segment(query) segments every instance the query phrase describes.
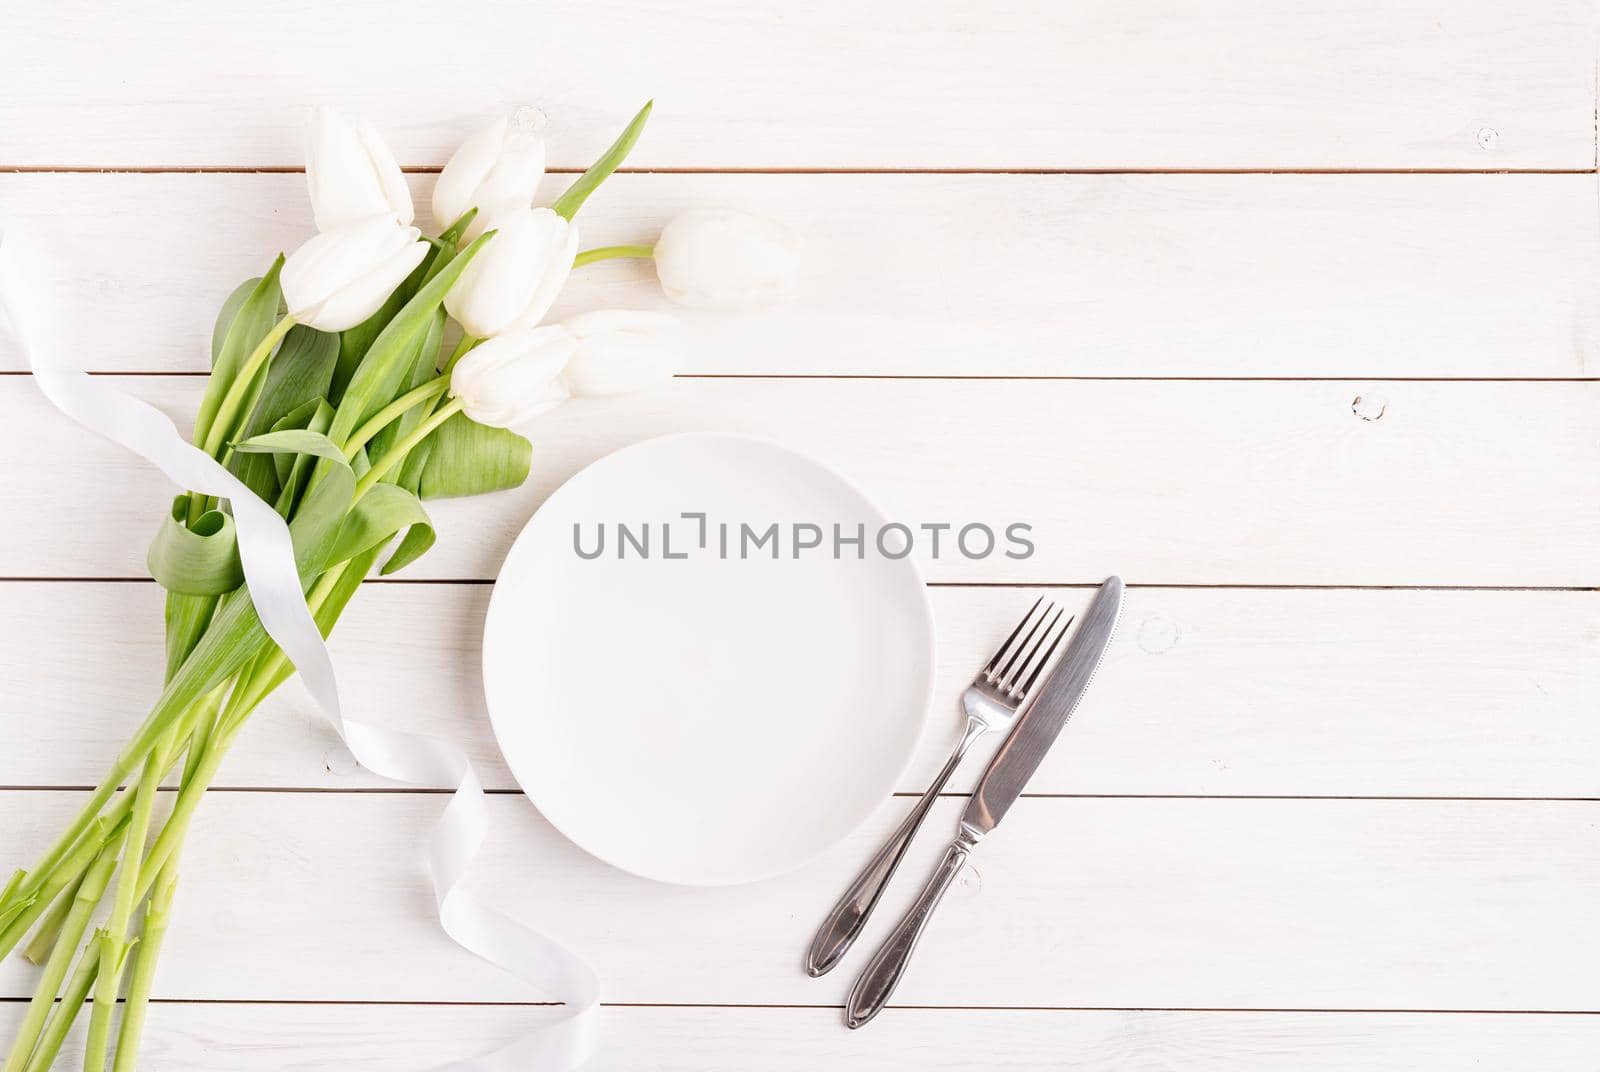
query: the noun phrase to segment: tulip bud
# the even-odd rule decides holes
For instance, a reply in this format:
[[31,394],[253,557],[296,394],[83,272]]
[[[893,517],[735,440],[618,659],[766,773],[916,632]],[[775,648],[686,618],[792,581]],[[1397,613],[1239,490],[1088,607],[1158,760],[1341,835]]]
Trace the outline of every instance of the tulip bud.
[[666,297],[679,304],[701,308],[740,309],[775,303],[790,298],[797,288],[801,242],[796,234],[780,223],[747,214],[729,211],[691,210],[670,221],[653,248],[657,274]]
[[308,185],[317,229],[324,232],[380,214],[393,216],[401,225],[410,225],[415,217],[411,197],[400,167],[375,129],[364,120],[355,120],[323,107],[314,110],[307,133],[306,166]]
[[624,310],[602,310],[575,316],[561,323],[576,341],[576,350],[562,375],[567,387],[575,397],[591,397],[620,394],[640,390],[670,379],[679,364],[678,323],[674,317],[660,313]]
[[448,311],[473,337],[488,338],[534,326],[544,317],[570,273],[578,242],[576,227],[547,208],[524,208],[493,216],[487,226],[496,233],[462,273],[444,300]]
[[560,325],[546,325],[505,334],[486,340],[471,350],[456,364],[450,379],[450,394],[461,401],[466,416],[479,423],[500,427],[514,427],[558,405],[570,396],[560,374],[578,346],[575,339]]
[[502,118],[466,139],[444,167],[432,195],[432,216],[441,229],[447,228],[471,208],[479,209],[464,238],[473,240],[486,230],[488,218],[531,205],[544,173],[545,151],[543,141],[533,133],[514,127],[509,118]]
[[418,229],[399,225],[392,215],[379,215],[318,234],[299,247],[285,262],[280,275],[281,289],[291,318],[323,332],[338,332],[352,327],[373,315],[407,276],[419,265],[429,249]]

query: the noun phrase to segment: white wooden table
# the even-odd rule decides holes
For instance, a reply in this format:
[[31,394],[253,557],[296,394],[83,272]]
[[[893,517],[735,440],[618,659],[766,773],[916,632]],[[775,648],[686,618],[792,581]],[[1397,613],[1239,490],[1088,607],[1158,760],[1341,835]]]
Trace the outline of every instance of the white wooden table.
[[[8,56],[0,71],[0,212],[41,218],[67,236],[72,270],[53,282],[85,364],[181,416],[193,413],[213,311],[232,286],[310,232],[297,128],[305,103],[328,101],[375,120],[423,193],[453,145],[481,117],[518,104],[545,110],[553,165],[580,169],[648,96],[657,113],[631,164],[584,210],[585,245],[642,240],[685,205],[733,205],[788,219],[812,241],[803,299],[777,314],[696,319],[692,370],[659,395],[562,409],[536,445],[535,475],[518,493],[436,507],[441,543],[401,581],[370,584],[333,641],[349,693],[366,715],[466,742],[494,791],[495,835],[475,873],[479,891],[589,956],[607,980],[603,1070],[1215,1069],[1228,1071],[1600,1068],[1600,596],[1600,413],[1595,11],[1581,0],[1383,0],[1054,3],[635,1],[222,5],[191,3],[4,5]],[[1017,811],[949,901],[892,1010],[863,1032],[845,1032],[837,1010],[852,973],[807,980],[799,956],[812,926],[905,799],[812,868],[754,887],[707,891],[653,886],[592,861],[542,823],[496,756],[479,696],[475,653],[490,580],[512,534],[550,490],[596,456],[645,436],[677,429],[755,430],[829,459],[900,516],[1033,520],[1039,552],[1029,561],[941,559],[926,570],[939,622],[939,702],[903,795],[919,790],[955,731],[953,698],[977,658],[1038,584],[1082,590],[1114,570],[1132,582],[1124,628],[1094,691]],[[152,1011],[149,1068],[180,1069],[417,1068],[485,1048],[551,1011],[531,992],[450,945],[431,915],[417,839],[443,802],[355,771],[292,686],[260,714],[202,810]],[[10,355],[0,382],[0,842],[9,868],[35,853],[102,770],[158,685],[161,597],[141,567],[147,538],[170,492],[158,475],[52,413]],[[614,263],[582,272],[562,307],[660,303],[638,266]],[[31,973],[0,966],[0,1030],[16,1021]],[[984,440],[962,418],[975,412],[1003,425]]]

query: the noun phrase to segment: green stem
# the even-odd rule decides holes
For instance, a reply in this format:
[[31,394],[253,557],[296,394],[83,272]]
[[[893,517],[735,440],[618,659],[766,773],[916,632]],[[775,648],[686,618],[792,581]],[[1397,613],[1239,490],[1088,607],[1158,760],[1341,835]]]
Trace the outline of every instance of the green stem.
[[441,370],[442,375],[447,376],[452,373],[462,357],[483,341],[482,339],[468,334],[464,334]]
[[201,446],[210,455],[218,458],[220,449],[237,423],[239,407],[250,388],[257,372],[267,363],[275,346],[296,323],[292,316],[285,314],[268,332],[240,368],[230,384]]
[[654,245],[619,245],[600,247],[580,252],[574,259],[573,268],[579,268],[594,263],[610,259],[629,258],[650,259],[654,254]]
[[354,501],[358,500],[387,474],[392,467],[404,459],[407,454],[446,420],[462,409],[461,399],[452,398],[429,416],[397,443],[363,475],[356,485]]
[[[222,452],[224,443],[235,427],[244,417],[238,412],[260,369],[268,361],[275,346],[296,323],[292,316],[286,315],[270,329],[237,372],[202,439],[199,426],[196,430],[196,445],[202,447],[206,453],[227,464]],[[189,497],[188,522],[191,528],[215,502],[208,496],[192,492]]]
[[28,876],[26,869],[17,869],[0,894],[0,930],[4,929],[15,916],[27,907],[17,895],[22,884]]
[[[242,683],[238,692],[241,701],[236,705],[230,704],[230,711],[237,711],[224,721],[225,731],[231,736],[247,716],[294,672],[281,649],[274,648],[253,670],[248,679]],[[328,600],[344,581],[352,569],[358,571],[357,586],[370,568],[378,553],[373,549],[337,565],[322,575],[307,594],[307,606],[314,616],[321,615]],[[317,619],[324,636],[329,635],[343,609],[343,604],[333,614],[331,620]]]
[[32,964],[41,965],[47,960],[54,948],[56,938],[59,934],[76,893],[76,885],[64,889],[56,898],[53,905],[38,925],[33,938],[23,950],[23,956]]
[[139,868],[138,896],[143,897],[152,889],[183,841],[187,828],[200,799],[213,780],[233,736],[224,725],[224,716],[219,716],[219,722],[202,757],[179,791],[172,811]]
[[[71,894],[62,894],[48,917],[42,922],[24,952],[26,958],[37,964],[45,960],[54,946],[71,901]],[[199,703],[176,725],[175,740],[189,739],[191,752],[196,746],[194,742],[203,740],[195,726],[209,714],[213,718],[227,687],[225,682]],[[107,821],[115,823],[130,815],[134,801],[132,795],[125,793],[114,808],[106,814]],[[0,938],[0,957],[11,947],[5,943],[10,936],[9,926],[5,932],[6,938]],[[83,857],[83,862],[70,877],[75,880],[87,865],[88,857]],[[168,771],[174,763],[176,752],[168,761]],[[105,838],[99,837],[92,840],[102,844]],[[31,924],[31,920],[23,925],[24,932]]]
[[[441,375],[446,377],[450,376],[463,357],[484,340],[470,335],[464,335],[460,340],[443,367]],[[424,406],[420,412],[420,417],[424,420],[428,419],[438,407],[444,395],[436,397],[430,404]]]
[[0,960],[9,953],[62,891],[80,879],[99,853],[125,826],[131,801],[126,799],[103,816],[94,816],[72,848],[50,870],[26,909],[17,914],[0,934]]
[[225,698],[231,685],[238,680],[237,674],[234,679],[219,686],[202,702],[201,711],[195,722],[189,741],[184,769],[180,779],[180,785],[188,781],[193,771],[203,756]]
[[[204,696],[181,708],[165,692],[119,755],[73,821],[57,840],[18,889],[17,897],[27,897],[39,890],[58,864],[77,846],[123,782],[161,739],[166,730],[174,724],[195,718]],[[131,798],[125,798],[112,812],[126,817],[131,806]],[[0,958],[12,947],[5,942],[12,930],[9,924],[0,941]],[[179,738],[188,736],[180,729]]]
[[[120,785],[131,766],[125,760],[125,756],[120,756],[74,820],[45,854],[18,891],[18,896],[27,896],[43,890],[60,864],[83,842],[90,829]],[[4,936],[0,936],[0,958],[11,949]],[[3,933],[8,936],[15,925],[15,920]],[[126,806],[131,809],[131,801],[125,801]],[[44,906],[37,906],[40,913]]]
[[81,1011],[98,972],[101,949],[100,943],[91,943],[86,946],[71,980],[59,1004],[26,1067],[26,1072],[47,1072],[56,1059],[67,1034]]
[[[217,715],[208,741],[198,761],[186,772],[173,809],[140,867],[138,898],[150,892],[160,872],[172,861],[182,844],[192,817],[203,795],[210,786],[233,739],[245,719],[281,681],[276,674],[289,663],[280,648],[275,648],[239,676],[224,710]],[[333,590],[348,563],[344,563],[322,575],[307,595],[308,607],[315,613]]]
[[[273,647],[238,675],[225,709],[215,713],[212,731],[200,759],[185,776],[174,810],[141,866],[140,897],[150,893],[143,934],[132,953],[132,969],[113,1069],[117,1072],[132,1072],[136,1061],[156,966],[165,934],[176,877],[176,859],[196,807],[247,715],[294,671],[280,649]],[[377,552],[369,551],[322,574],[307,595],[307,602],[325,636],[332,630],[351,593],[345,576],[354,570],[357,585],[373,563]]]
[[61,939],[43,970],[28,1008],[3,1068],[3,1072],[22,1072],[32,1055],[48,1014],[54,1004],[72,957],[115,866],[122,838],[120,832],[105,845],[85,875],[63,929]]
[[157,792],[178,744],[175,726],[147,758],[135,795],[122,866],[119,872],[110,916],[100,936],[102,966],[98,975],[84,1054],[84,1072],[102,1072],[106,1063],[112,1018],[116,1005],[127,948],[127,934],[135,906],[139,881],[140,863],[149,833]]
[[129,984],[126,1005],[117,1042],[113,1072],[132,1072],[136,1064],[157,963],[168,925],[177,879],[175,867],[162,866],[146,914],[142,937],[134,957],[135,961]]
[[382,409],[353,433],[344,447],[346,459],[352,459],[373,436],[417,405],[431,401],[444,393],[449,385],[449,375],[442,375],[422,384],[398,398]]
[[239,419],[238,409],[251,388],[255,376],[268,361],[275,347],[296,323],[292,315],[285,315],[269,330],[236,373],[201,444],[208,454],[217,457],[220,449]]

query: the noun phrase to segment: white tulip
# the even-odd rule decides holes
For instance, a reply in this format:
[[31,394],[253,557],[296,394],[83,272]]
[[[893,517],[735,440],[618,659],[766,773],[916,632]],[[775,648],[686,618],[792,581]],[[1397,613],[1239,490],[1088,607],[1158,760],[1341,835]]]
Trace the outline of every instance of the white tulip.
[[562,376],[572,395],[593,397],[620,394],[640,390],[670,379],[679,364],[678,323],[674,317],[662,313],[622,310],[600,310],[572,317],[561,324],[576,341],[576,349]]
[[450,394],[461,402],[466,416],[479,423],[500,427],[516,426],[564,402],[570,395],[560,376],[578,346],[572,335],[559,325],[534,327],[488,339],[469,351],[456,365],[450,379]]
[[318,234],[290,254],[281,271],[280,282],[288,312],[294,320],[324,332],[339,332],[361,323],[376,312],[399,285],[422,261],[429,248],[416,228],[399,225],[391,215],[379,215]]
[[432,216],[441,229],[447,228],[472,207],[479,211],[464,235],[470,241],[484,232],[488,218],[531,205],[545,170],[545,146],[539,136],[514,126],[509,118],[502,118],[465,140],[442,170],[432,196]]
[[488,338],[534,326],[545,316],[571,271],[578,240],[576,227],[550,209],[525,207],[496,215],[488,221],[488,228],[496,232],[463,271],[444,299],[446,308],[471,336]]
[[352,119],[326,108],[316,108],[310,120],[306,143],[306,174],[317,229],[327,231],[381,214],[392,215],[402,226],[413,223],[414,211],[410,193],[397,162],[375,129],[366,120]]
[[678,304],[702,308],[739,309],[780,302],[792,296],[798,285],[801,240],[783,224],[752,215],[731,211],[691,210],[670,221],[654,247],[656,270],[665,295]]

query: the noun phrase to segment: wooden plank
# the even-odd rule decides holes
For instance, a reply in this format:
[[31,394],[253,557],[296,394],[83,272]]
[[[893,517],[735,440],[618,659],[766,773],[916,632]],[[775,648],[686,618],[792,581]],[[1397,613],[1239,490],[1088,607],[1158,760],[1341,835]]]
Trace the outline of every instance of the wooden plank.
[[[555,3],[480,11],[415,1],[386,7],[383,16],[299,0],[275,7],[271,20],[248,8],[179,3],[148,9],[108,10],[81,1],[13,10],[7,30],[19,46],[0,76],[0,125],[8,132],[0,166],[298,165],[301,107],[330,101],[372,117],[407,164],[438,165],[478,117],[515,105],[548,111],[554,163],[582,168],[647,97],[658,100],[657,117],[635,160],[648,167],[1426,168],[1593,167],[1594,45],[1592,8],[1581,0],[1544,0],[1515,8],[1487,2],[1336,0],[1307,13],[1300,4],[1226,0],[1201,10],[1163,0],[1100,7],[1006,3],[975,9],[956,0],[793,6],[707,0],[688,12],[672,2]],[[186,51],[181,62],[154,62],[199,25],[206,27],[205,47]]]
[[[551,490],[595,458],[653,435],[690,430],[741,432],[792,444],[836,466],[906,524],[1032,524],[1032,557],[966,559],[949,546],[933,561],[927,538],[917,545],[930,581],[1096,582],[1113,571],[1136,583],[1248,584],[1593,586],[1600,583],[1600,441],[1590,434],[1600,402],[1597,384],[1499,383],[862,381],[690,379],[644,395],[570,403],[540,421],[534,475],[515,492],[433,505],[441,539],[412,575],[464,579],[493,577],[514,533]],[[10,516],[26,521],[0,531],[0,577],[143,576],[144,541],[172,492],[155,471],[55,414],[24,376],[0,380],[0,457],[52,459],[49,465],[14,465],[3,498]],[[203,384],[197,377],[140,377],[116,381],[188,420]]]
[[[686,1072],[759,1066],[768,1072],[963,1072],[990,1065],[999,1053],[1010,1072],[1058,1072],[1065,1061],[1081,1072],[1122,1072],[1141,1063],[1206,1072],[1349,1072],[1475,1072],[1483,1068],[1516,1068],[1535,1061],[1541,1072],[1591,1072],[1600,1037],[1600,1016],[1114,1011],[954,1010],[892,1009],[865,1031],[847,1034],[835,1009],[611,1007],[603,1014],[600,1054],[585,1068],[597,1072]],[[284,1069],[336,1067],[353,1071],[432,1067],[490,1047],[555,1014],[554,1010],[505,1006],[202,1005],[158,1003],[149,1012],[143,1060],[168,1072],[212,1072],[223,1058],[234,1072],[280,1072]],[[0,1006],[0,1035],[21,1017],[21,1005]],[[81,1061],[81,1043],[75,1035],[59,1060],[64,1068]]]
[[[1600,804],[1562,802],[1295,801],[1038,798],[1014,810],[946,901],[897,997],[906,1005],[1039,1007],[1600,1011],[1600,930],[1592,924],[1594,892],[1600,884]],[[217,793],[201,811],[183,863],[184,880],[157,987],[163,997],[262,1000],[536,1000],[544,997],[454,947],[433,921],[420,844],[445,801],[437,795]],[[558,836],[517,796],[489,799],[495,829],[470,881],[496,904],[562,938],[597,965],[612,1002],[839,1004],[851,981],[849,970],[814,981],[800,970],[800,952],[816,920],[898,814],[883,813],[811,867],[753,887],[717,889],[670,888],[616,872]],[[0,793],[0,841],[19,862],[43,848],[83,793]],[[906,864],[908,877],[928,873],[962,801],[941,801]],[[894,887],[864,941],[879,939],[916,886],[911,878]],[[34,969],[14,960],[0,967],[0,995],[28,994]]]
[[[1592,716],[1600,653],[1592,639],[1600,625],[1600,594],[1581,592],[1198,590],[1137,588],[1129,592],[1123,627],[1066,739],[1030,784],[1036,793],[1600,797],[1600,721]],[[8,612],[0,623],[0,738],[16,745],[0,754],[0,786],[87,786],[95,783],[159,687],[161,596],[154,584],[7,583],[0,590]],[[332,645],[352,713],[390,726],[450,738],[466,747],[487,787],[516,788],[496,749],[482,702],[477,663],[488,586],[373,584],[354,602]],[[931,589],[938,631],[937,682],[922,747],[897,788],[919,793],[943,760],[957,730],[957,697],[977,666],[1032,598],[1012,588]],[[299,687],[289,686],[263,709],[223,770],[222,785],[343,789],[394,785],[359,770],[319,721]],[[981,751],[958,772],[950,791],[966,792],[982,768]],[[1075,608],[1087,595],[1070,589],[1055,594]]]
[[[669,217],[689,205],[730,205],[788,220],[808,237],[807,274],[795,304],[755,314],[684,314],[690,334],[686,371],[708,373],[1109,376],[1568,377],[1590,375],[1597,346],[1592,296],[1600,287],[1595,179],[1584,175],[667,175],[618,175],[581,217],[585,246],[651,241]],[[0,176],[0,207],[59,237],[59,261],[46,270],[49,295],[68,316],[64,340],[87,368],[107,371],[204,371],[214,312],[237,281],[263,270],[273,251],[292,248],[312,231],[302,175],[24,174]],[[665,307],[648,263],[614,262],[579,271],[555,315],[610,305]],[[419,205],[425,205],[433,176],[413,176]],[[1,368],[21,368],[19,355],[0,345]],[[569,180],[547,182],[548,198]]]

